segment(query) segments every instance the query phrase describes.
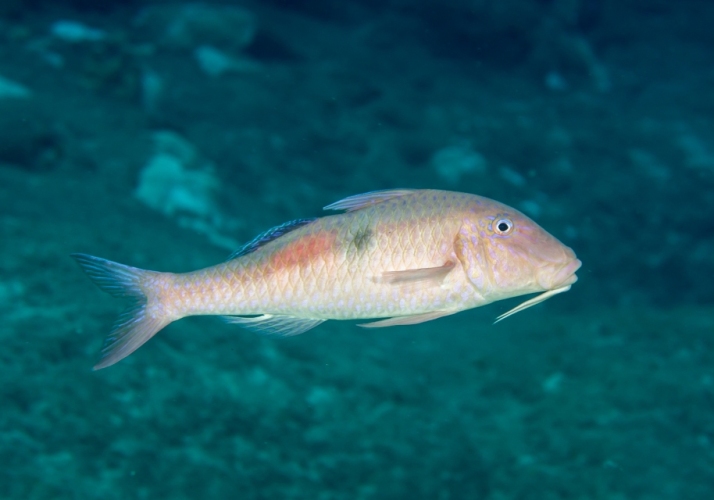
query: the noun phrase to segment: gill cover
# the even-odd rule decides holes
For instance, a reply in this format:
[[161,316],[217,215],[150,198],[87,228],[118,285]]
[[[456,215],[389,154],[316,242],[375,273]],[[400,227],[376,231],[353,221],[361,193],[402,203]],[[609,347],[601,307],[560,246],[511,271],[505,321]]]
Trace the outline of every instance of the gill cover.
[[478,230],[475,224],[465,220],[457,235],[454,244],[454,250],[459,260],[468,279],[479,292],[482,296],[486,295],[487,290],[490,286],[486,275],[485,268],[486,264],[482,249],[478,237]]

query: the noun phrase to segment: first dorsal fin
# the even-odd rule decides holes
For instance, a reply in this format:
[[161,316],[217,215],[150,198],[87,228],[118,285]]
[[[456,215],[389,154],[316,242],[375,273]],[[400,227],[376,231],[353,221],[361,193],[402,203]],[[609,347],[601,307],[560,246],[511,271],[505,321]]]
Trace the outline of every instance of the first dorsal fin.
[[324,207],[323,210],[343,210],[350,212],[358,210],[381,202],[413,193],[417,190],[411,189],[394,189],[390,190],[385,190],[373,191],[348,197],[340,200]]
[[298,219],[281,224],[261,233],[252,240],[247,243],[230,255],[229,260],[237,258],[253,252],[268,243],[286,234],[310,223],[317,219],[313,218],[304,218],[302,219]]

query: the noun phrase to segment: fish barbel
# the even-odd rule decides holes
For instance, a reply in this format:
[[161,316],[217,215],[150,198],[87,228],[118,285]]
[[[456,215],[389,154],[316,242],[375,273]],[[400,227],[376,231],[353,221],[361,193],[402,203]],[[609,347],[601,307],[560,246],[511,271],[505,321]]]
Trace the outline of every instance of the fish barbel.
[[127,357],[168,324],[184,317],[196,315],[222,315],[227,321],[265,334],[298,335],[328,320],[387,318],[359,326],[372,328],[421,323],[503,299],[536,292],[544,292],[500,316],[497,321],[565,291],[578,279],[575,273],[581,265],[574,252],[520,212],[501,203],[475,195],[445,191],[397,189],[351,196],[327,206],[325,210],[344,210],[341,214],[319,218],[294,220],[264,232],[235,252],[226,262],[197,271],[180,274],[142,270],[84,254],[72,254],[81,267],[101,289],[115,296],[131,298],[134,303],[120,316],[102,349],[102,357],[94,369],[105,368]]

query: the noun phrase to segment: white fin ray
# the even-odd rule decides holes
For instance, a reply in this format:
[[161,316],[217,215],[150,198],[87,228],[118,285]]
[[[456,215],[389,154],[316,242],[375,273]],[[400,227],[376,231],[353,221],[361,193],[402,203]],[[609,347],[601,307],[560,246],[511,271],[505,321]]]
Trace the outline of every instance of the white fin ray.
[[570,285],[547,291],[537,296],[522,303],[510,310],[498,316],[494,324],[499,322],[506,318],[544,301],[557,294],[568,291],[571,287]]
[[229,323],[238,325],[255,332],[263,335],[284,336],[293,336],[301,334],[317,326],[326,320],[318,319],[300,318],[282,315],[263,314],[263,315],[251,317],[233,316],[223,316],[224,320]]
[[340,200],[324,207],[323,210],[344,210],[348,212],[354,211],[392,199],[413,193],[417,191],[413,189],[392,189],[390,190],[379,190],[351,196]]
[[389,318],[370,323],[357,325],[364,328],[378,328],[394,326],[398,326],[413,325],[437,319],[446,316],[454,314],[457,311],[433,311],[433,312]]

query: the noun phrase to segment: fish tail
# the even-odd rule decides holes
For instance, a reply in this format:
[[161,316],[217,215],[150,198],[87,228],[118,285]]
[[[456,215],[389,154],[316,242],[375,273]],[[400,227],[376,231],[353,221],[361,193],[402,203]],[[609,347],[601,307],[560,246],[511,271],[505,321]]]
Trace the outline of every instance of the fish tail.
[[117,319],[110,334],[106,337],[101,353],[101,359],[92,369],[98,370],[112,365],[131,354],[173,320],[161,314],[162,307],[150,307],[157,299],[151,292],[151,286],[147,284],[149,276],[161,273],[135,268],[89,255],[76,253],[71,255],[89,277],[99,288],[115,297],[129,298],[133,302]]

